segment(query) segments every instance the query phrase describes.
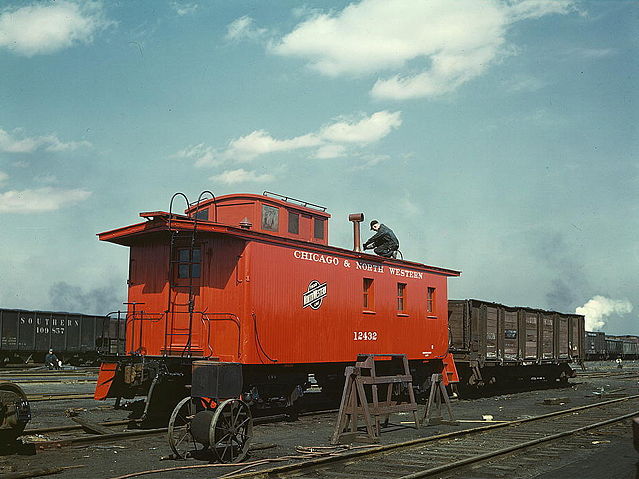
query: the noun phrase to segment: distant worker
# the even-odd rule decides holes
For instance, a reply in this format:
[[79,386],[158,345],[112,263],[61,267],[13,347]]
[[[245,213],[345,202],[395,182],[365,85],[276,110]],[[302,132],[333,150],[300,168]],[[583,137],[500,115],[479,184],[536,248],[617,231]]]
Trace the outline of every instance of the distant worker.
[[617,358],[616,361],[617,364],[617,368],[621,369],[623,366],[622,360],[621,358]]
[[370,229],[376,232],[373,236],[364,243],[364,250],[374,248],[374,251],[377,255],[389,258],[396,258],[396,253],[399,247],[399,241],[391,229],[385,225],[380,223],[376,219],[370,222]]
[[54,353],[53,349],[49,349],[48,353],[45,357],[45,366],[49,369],[60,369],[61,365],[61,362]]

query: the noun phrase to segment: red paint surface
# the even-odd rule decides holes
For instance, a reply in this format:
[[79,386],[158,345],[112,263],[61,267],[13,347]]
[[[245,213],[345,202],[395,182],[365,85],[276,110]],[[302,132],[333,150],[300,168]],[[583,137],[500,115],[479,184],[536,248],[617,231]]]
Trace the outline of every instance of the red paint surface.
[[[409,359],[445,358],[448,346],[447,305],[447,278],[459,272],[406,261],[392,260],[292,238],[291,234],[241,229],[235,225],[246,216],[255,226],[259,223],[262,202],[280,207],[280,228],[287,228],[286,211],[298,211],[300,215],[300,235],[307,240],[310,231],[303,228],[302,215],[329,218],[328,214],[256,195],[230,195],[218,199],[218,221],[197,221],[196,245],[202,250],[202,277],[193,280],[191,286],[194,301],[193,314],[188,311],[189,280],[173,278],[169,284],[169,227],[180,232],[177,237],[189,244],[194,221],[184,217],[168,219],[167,213],[154,212],[150,221],[100,234],[100,239],[131,246],[129,303],[141,303],[130,307],[127,325],[127,351],[151,355],[180,355],[187,350],[194,357],[210,357],[247,364],[271,364],[349,362],[361,353],[407,354]],[[326,285],[326,293],[317,309],[303,305],[304,295],[313,281]],[[363,278],[373,279],[375,307],[363,308]],[[397,283],[405,284],[404,311],[397,311]],[[426,296],[428,287],[435,288],[434,312],[427,312]],[[328,239],[327,224],[324,241]]]
[[117,363],[102,363],[100,369],[94,394],[94,400],[105,400],[108,396],[109,390],[113,382],[116,373],[117,367]]

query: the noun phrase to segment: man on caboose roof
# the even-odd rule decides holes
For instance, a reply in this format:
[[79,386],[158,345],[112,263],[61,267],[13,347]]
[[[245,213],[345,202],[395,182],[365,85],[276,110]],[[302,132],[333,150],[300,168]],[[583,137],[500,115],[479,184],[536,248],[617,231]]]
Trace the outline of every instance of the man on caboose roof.
[[370,229],[376,232],[375,234],[364,243],[364,250],[374,248],[374,252],[378,255],[389,258],[395,258],[399,245],[399,241],[392,230],[390,228],[376,220],[370,221]]

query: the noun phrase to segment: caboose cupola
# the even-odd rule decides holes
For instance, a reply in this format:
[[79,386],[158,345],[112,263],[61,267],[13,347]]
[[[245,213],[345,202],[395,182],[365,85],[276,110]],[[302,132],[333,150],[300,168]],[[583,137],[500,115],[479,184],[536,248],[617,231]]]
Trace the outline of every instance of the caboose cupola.
[[239,226],[245,229],[250,229],[277,236],[291,238],[318,244],[328,245],[328,220],[331,216],[326,212],[326,208],[312,203],[265,191],[263,195],[245,194],[232,194],[206,200],[187,209],[186,214],[191,217],[206,221],[212,221],[233,226]]

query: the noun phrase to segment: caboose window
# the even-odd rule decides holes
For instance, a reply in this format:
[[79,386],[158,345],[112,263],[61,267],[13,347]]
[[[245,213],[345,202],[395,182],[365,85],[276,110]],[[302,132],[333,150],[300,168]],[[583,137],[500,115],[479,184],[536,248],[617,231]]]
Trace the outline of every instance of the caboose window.
[[324,239],[324,220],[318,218],[314,218],[314,238],[317,239]]
[[178,278],[199,278],[201,275],[201,252],[200,248],[180,248],[178,251],[178,260],[177,262]]
[[209,212],[208,208],[204,208],[204,209],[199,210],[195,213],[194,218],[200,220],[208,220],[209,218]]
[[267,205],[262,205],[262,229],[275,232],[278,232],[279,228],[279,208]]
[[299,215],[298,213],[294,213],[289,211],[288,214],[288,232],[294,234],[299,234]]
[[427,298],[426,303],[427,309],[427,313],[434,313],[434,306],[435,292],[435,288],[429,287],[427,289]]
[[363,308],[370,311],[374,309],[374,296],[373,279],[367,278],[363,278]]
[[397,283],[397,311],[403,313],[405,310],[406,288],[406,284],[404,283]]

